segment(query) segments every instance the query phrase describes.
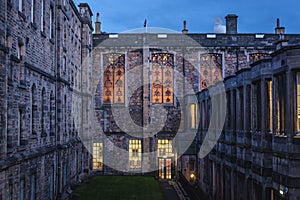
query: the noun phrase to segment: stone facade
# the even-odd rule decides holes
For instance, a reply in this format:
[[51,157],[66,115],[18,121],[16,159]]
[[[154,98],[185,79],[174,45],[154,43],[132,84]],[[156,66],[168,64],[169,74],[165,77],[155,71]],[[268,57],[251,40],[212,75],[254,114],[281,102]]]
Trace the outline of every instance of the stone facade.
[[[266,103],[268,96],[263,81],[271,80],[284,69],[290,74],[288,60],[295,66],[297,61],[297,50],[287,50],[286,45],[298,44],[300,40],[300,35],[284,33],[284,28],[274,34],[237,34],[237,16],[230,15],[226,17],[228,24],[226,34],[166,34],[162,34],[149,31],[141,34],[109,34],[99,31],[93,36],[94,52],[94,74],[100,77],[95,84],[96,123],[100,125],[95,133],[96,141],[104,144],[104,151],[103,156],[104,164],[103,173],[119,173],[123,174],[129,171],[129,152],[123,154],[116,160],[125,161],[124,167],[117,172],[108,167],[115,157],[112,148],[107,146],[117,146],[127,151],[129,150],[129,139],[141,139],[143,152],[156,152],[152,157],[143,157],[141,172],[147,171],[147,165],[152,165],[159,170],[159,157],[156,151],[158,147],[158,139],[173,140],[172,168],[172,177],[178,177],[180,172],[189,180],[191,172],[197,176],[196,184],[201,191],[212,199],[276,199],[283,198],[296,199],[298,195],[297,183],[299,176],[294,167],[299,164],[296,157],[297,153],[297,140],[294,135],[279,137],[281,133],[276,135],[270,133],[265,124],[270,118],[266,112]],[[151,58],[156,53],[174,54],[174,71],[183,76],[174,76],[174,97],[178,97],[171,106],[162,104],[162,108],[167,110],[167,119],[162,118],[163,114],[152,116],[150,109],[154,109],[152,87],[155,62]],[[105,69],[107,65],[104,56],[117,53],[124,55],[125,59],[125,101],[121,104],[111,103],[107,104],[103,101],[105,90]],[[148,128],[140,128],[152,122],[163,120],[164,129],[152,131]],[[191,109],[191,104],[197,104],[196,124],[199,124],[199,129],[191,127]],[[130,115],[117,123],[116,120],[121,114],[121,110],[128,108]],[[292,118],[284,122],[286,127],[295,122]],[[295,103],[289,101],[287,111],[295,107]],[[276,70],[273,66],[280,65],[280,61],[286,66]],[[214,131],[205,140],[207,130]],[[296,79],[287,77],[287,84]],[[287,91],[295,91],[294,87],[288,86]],[[223,119],[226,113],[225,127],[223,130]],[[215,101],[221,104],[212,103],[212,99],[216,96]],[[291,153],[288,147],[292,147],[295,152]],[[143,88],[134,86],[143,84]],[[218,141],[218,132],[222,133]],[[285,52],[290,52],[290,58]],[[277,56],[287,56],[282,59]],[[257,132],[253,127],[259,127]],[[132,75],[133,68],[137,68]],[[262,102],[257,102],[260,97]],[[224,113],[220,112],[223,108]]]
[[[89,92],[86,88],[89,83],[88,75],[91,70],[89,66],[84,64],[83,60],[89,56],[92,47],[91,34],[93,30],[91,23],[91,10],[87,4],[79,4],[79,11],[73,1],[52,1],[48,0],[38,1],[21,1],[22,5],[17,1],[7,1],[1,0],[0,50],[1,60],[1,93],[0,97],[1,107],[1,123],[0,174],[1,178],[0,185],[0,199],[55,199],[64,195],[71,185],[79,181],[90,173],[91,165],[91,155],[80,139],[82,130],[89,134],[91,126],[88,122],[83,122],[81,114],[73,114],[79,112],[79,108],[84,105],[91,105],[91,97],[88,96]],[[81,113],[87,115],[86,109]]]
[[[279,42],[277,46],[279,50],[273,52],[270,57],[256,62],[249,67],[238,71],[233,75],[224,80],[226,90],[227,102],[227,120],[220,138],[211,153],[206,157],[198,160],[199,168],[198,167],[199,187],[212,199],[299,199],[299,185],[300,175],[297,169],[300,165],[298,156],[299,154],[298,118],[297,107],[297,85],[299,84],[296,77],[299,72],[299,66],[300,56],[299,45],[282,47],[283,42]],[[200,113],[207,112],[208,107],[204,104],[209,100],[208,89],[199,93],[200,107]],[[203,145],[204,138],[207,134],[211,134],[205,126],[200,123],[200,129],[198,137],[200,146]],[[213,96],[221,93],[216,92]],[[277,102],[282,102],[281,106]]]

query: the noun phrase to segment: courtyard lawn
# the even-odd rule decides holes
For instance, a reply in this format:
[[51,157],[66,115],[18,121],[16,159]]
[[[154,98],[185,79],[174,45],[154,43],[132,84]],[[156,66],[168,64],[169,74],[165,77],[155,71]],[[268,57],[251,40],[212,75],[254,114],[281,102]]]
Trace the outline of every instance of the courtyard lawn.
[[87,200],[131,200],[135,199],[140,200],[162,200],[163,196],[159,186],[159,182],[152,177],[130,176],[97,176],[87,180],[81,185],[76,188],[73,192],[74,199]]

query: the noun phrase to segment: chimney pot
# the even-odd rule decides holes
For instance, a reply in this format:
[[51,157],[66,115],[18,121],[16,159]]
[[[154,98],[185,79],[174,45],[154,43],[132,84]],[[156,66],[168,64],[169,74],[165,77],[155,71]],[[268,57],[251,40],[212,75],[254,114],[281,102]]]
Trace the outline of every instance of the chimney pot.
[[275,29],[275,34],[285,34],[285,27],[281,27],[280,24],[280,20],[278,17],[277,19],[276,22],[277,20],[277,25]]
[[187,34],[188,32],[186,25],[186,20],[184,20],[183,25],[184,27],[182,31],[183,34]]
[[238,16],[234,14],[230,14],[225,17],[226,21],[226,34],[237,34],[237,20]]
[[101,34],[101,28],[100,15],[98,12],[96,16],[95,29],[95,33],[97,34]]

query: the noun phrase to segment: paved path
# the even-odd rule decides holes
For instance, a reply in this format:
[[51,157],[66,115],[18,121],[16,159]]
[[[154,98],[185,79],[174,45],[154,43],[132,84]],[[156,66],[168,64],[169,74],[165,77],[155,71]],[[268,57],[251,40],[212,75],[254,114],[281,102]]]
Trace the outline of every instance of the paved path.
[[173,186],[169,184],[169,181],[167,180],[160,180],[160,186],[163,192],[164,199],[167,200],[180,200]]

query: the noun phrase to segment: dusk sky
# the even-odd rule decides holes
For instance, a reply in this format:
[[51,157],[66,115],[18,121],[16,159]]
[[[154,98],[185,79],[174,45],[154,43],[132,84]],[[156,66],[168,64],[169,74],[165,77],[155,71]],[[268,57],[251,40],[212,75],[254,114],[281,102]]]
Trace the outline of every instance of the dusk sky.
[[220,17],[225,25],[225,16],[228,14],[235,14],[239,16],[238,21],[238,33],[274,33],[274,29],[276,24],[276,18],[281,18],[281,25],[286,27],[286,33],[300,33],[300,0],[288,0],[284,1],[280,0],[210,0],[206,1],[200,0],[172,0],[168,1],[154,0],[75,0],[77,4],[83,2],[89,3],[94,14],[94,23],[96,14],[99,11],[102,24],[102,31],[110,33],[117,33],[126,31],[137,28],[142,28],[146,18],[148,27],[158,27],[170,29],[177,31],[181,31],[183,27],[183,20],[187,20],[187,27],[190,33],[212,33],[216,17]]

